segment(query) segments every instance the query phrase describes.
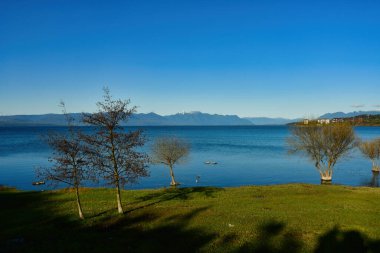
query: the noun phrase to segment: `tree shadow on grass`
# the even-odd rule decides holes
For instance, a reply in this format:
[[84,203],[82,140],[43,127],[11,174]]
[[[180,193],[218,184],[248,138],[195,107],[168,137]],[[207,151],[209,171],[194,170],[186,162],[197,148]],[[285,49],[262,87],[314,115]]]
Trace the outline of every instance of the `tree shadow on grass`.
[[137,210],[152,206],[159,203],[176,199],[181,200],[186,200],[191,199],[193,194],[200,194],[205,197],[211,198],[215,198],[215,193],[220,191],[224,191],[224,188],[208,187],[195,187],[191,188],[170,188],[160,191],[144,195],[144,196],[137,198],[137,201],[132,202],[127,205],[131,206],[129,205],[143,204],[137,207],[134,207],[126,211],[125,213],[129,213]]
[[338,228],[339,227],[335,227],[318,238],[318,243],[314,253],[337,253],[335,252],[353,253],[380,252],[380,240],[372,240],[363,234],[358,231],[353,230],[347,231],[343,231]]
[[192,187],[188,188],[167,188],[161,191],[156,192],[149,194],[147,194],[141,197],[137,198],[138,201],[145,201],[153,199],[157,200],[158,199],[164,200],[164,201],[168,199],[177,199],[186,200],[190,199],[192,194],[197,193],[198,193],[206,197],[215,197],[215,193],[220,191],[224,191],[224,189],[223,188],[211,187]]
[[[191,225],[191,221],[202,212],[206,211],[209,207],[189,209],[185,212],[170,214],[157,213],[151,210],[139,210],[123,215],[110,214],[94,223],[89,219],[82,221],[75,219],[74,210],[66,216],[61,213],[55,212],[57,205],[62,205],[62,198],[57,198],[52,201],[50,197],[61,193],[21,192],[6,190],[0,192],[0,203],[7,207],[0,210],[0,217],[8,219],[4,224],[1,220],[0,235],[0,252],[91,252],[195,252],[212,241],[217,235],[213,233]],[[190,194],[194,190],[184,190],[181,194]],[[74,201],[69,199],[63,201]]]
[[[305,251],[305,245],[300,234],[295,231],[287,229],[285,223],[274,221],[270,221],[258,228],[258,236],[254,241],[246,243],[238,248],[233,250],[234,253],[254,252],[257,253],[285,253],[289,252],[296,253]],[[320,253],[371,253],[380,252],[380,240],[374,240],[370,239],[359,231],[352,230],[348,231],[344,231],[336,227],[326,232],[319,237],[315,249],[309,252]]]
[[[208,209],[208,207],[204,207],[195,209],[180,215],[171,215],[166,217],[162,217],[152,212],[145,212],[132,216],[123,216],[122,218],[114,220],[108,220],[97,227],[97,232],[103,234],[103,238],[108,238],[109,242],[102,242],[100,246],[104,249],[112,248],[114,252],[196,252],[201,248],[209,243],[217,237],[216,233],[208,232],[200,228],[194,228],[189,225],[194,218],[202,212]],[[159,225],[148,225],[159,221]],[[141,226],[142,222],[145,226]]]
[[[58,192],[43,193],[39,192],[19,192],[5,189],[0,191],[0,201],[1,205],[0,214],[0,252],[72,252],[177,252],[197,252],[201,251],[234,252],[263,252],[274,253],[291,252],[296,253],[304,251],[304,244],[301,234],[287,228],[285,223],[274,221],[266,222],[255,230],[256,237],[251,241],[238,246],[239,238],[237,234],[229,233],[222,237],[217,232],[197,225],[194,220],[197,216],[210,209],[210,205],[198,208],[188,208],[184,211],[171,213],[158,212],[150,208],[142,208],[132,211],[125,215],[118,215],[114,214],[106,215],[101,219],[79,221],[74,214],[74,209],[66,215],[56,212],[58,206],[64,201],[74,201],[68,198],[62,199],[61,197],[52,199]],[[380,252],[380,241],[371,240],[358,231],[344,231],[336,227],[319,236],[316,248],[310,252],[320,253],[341,252],[353,252],[357,253],[366,252]],[[176,198],[185,200],[191,198],[191,194],[205,194],[205,196],[213,196],[214,191],[209,188],[187,188],[176,191],[141,197],[143,201],[160,202]]]
[[299,235],[294,231],[287,230],[285,224],[280,222],[273,221],[269,221],[262,225],[258,229],[258,235],[256,239],[252,242],[248,242],[234,251],[235,252],[243,253],[244,252],[270,253],[285,253],[289,252],[296,253],[301,252],[303,245],[302,241],[299,239]]
[[195,252],[204,246],[209,244],[217,235],[211,232],[208,232],[200,228],[195,228],[188,225],[192,219],[208,207],[191,210],[180,216],[173,215],[168,217],[163,220],[161,216],[150,211],[146,211],[132,215],[116,216],[107,219],[94,226],[77,228],[64,235],[56,236],[54,235],[47,238],[49,243],[38,247],[36,252],[47,252],[51,251],[60,252]]
[[[63,226],[71,226],[78,221],[69,216],[55,215],[56,205],[49,199],[57,193],[51,192],[36,192],[18,191],[12,188],[2,187],[0,190],[0,201],[1,205],[0,212],[0,252],[11,252],[21,250],[30,242],[30,238],[49,230],[54,230]],[[70,199],[60,199],[60,205],[68,201],[73,201]]]

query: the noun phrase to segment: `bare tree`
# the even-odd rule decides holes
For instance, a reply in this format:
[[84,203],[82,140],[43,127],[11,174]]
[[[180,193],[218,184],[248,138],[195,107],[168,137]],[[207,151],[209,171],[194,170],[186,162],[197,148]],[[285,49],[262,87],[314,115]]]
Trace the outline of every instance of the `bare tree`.
[[380,159],[380,139],[373,139],[375,140],[365,141],[360,141],[359,144],[359,148],[363,155],[370,159],[372,162],[372,171],[375,172],[379,172],[380,170],[380,168],[378,164],[378,160]]
[[85,158],[84,147],[79,137],[79,131],[73,124],[74,119],[66,112],[65,105],[62,101],[61,105],[68,124],[68,133],[60,133],[56,132],[48,134],[46,140],[48,144],[53,150],[53,156],[48,159],[51,162],[55,164],[51,167],[47,168],[41,168],[37,170],[37,177],[50,181],[53,184],[65,183],[74,189],[76,194],[76,201],[80,219],[84,219],[80,198],[79,188],[83,180],[89,179],[89,174],[86,168],[88,164]]
[[170,170],[171,181],[170,185],[175,186],[180,183],[176,182],[173,170],[174,165],[184,160],[188,156],[189,152],[189,144],[182,140],[174,137],[167,137],[165,138],[160,138],[156,139],[153,145],[152,152],[153,161],[157,163],[162,163],[168,166]]
[[333,123],[335,124],[303,126],[294,126],[292,129],[292,137],[289,138],[288,143],[290,147],[290,153],[302,152],[307,155],[315,164],[315,166],[320,174],[322,182],[330,182],[332,179],[333,169],[338,160],[345,155],[356,146],[354,130],[351,125],[344,123]]
[[128,108],[129,100],[113,100],[108,89],[104,87],[104,102],[97,102],[98,112],[91,114],[83,114],[83,122],[92,126],[95,128],[95,133],[81,136],[87,145],[87,156],[92,166],[96,169],[98,173],[108,184],[113,185],[116,189],[116,197],[118,212],[123,213],[120,191],[120,187],[124,187],[125,183],[133,183],[140,177],[148,176],[147,166],[148,158],[145,153],[137,151],[136,148],[144,146],[145,141],[140,130],[128,132],[127,133],[122,125],[135,111],[137,107]]

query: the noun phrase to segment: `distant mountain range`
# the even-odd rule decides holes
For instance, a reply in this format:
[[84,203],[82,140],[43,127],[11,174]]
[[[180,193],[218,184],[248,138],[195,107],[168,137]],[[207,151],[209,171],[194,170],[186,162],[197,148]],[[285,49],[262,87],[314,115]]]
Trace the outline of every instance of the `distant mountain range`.
[[[224,115],[210,114],[198,112],[191,112],[189,113],[180,113],[172,115],[163,116],[153,113],[144,114],[144,113],[135,114],[123,125],[132,126],[161,126],[168,125],[166,126],[184,125],[195,126],[234,125],[253,125],[249,120],[241,118],[235,115]],[[62,125],[66,125],[65,117],[61,114],[46,114],[42,115],[24,115],[0,116],[0,125],[5,126],[29,126],[54,125],[58,126]],[[73,113],[71,115],[80,126],[81,113]]]
[[380,111],[355,111],[353,112],[345,113],[343,112],[327,113],[319,117],[320,118],[328,119],[337,118],[347,118],[354,117],[362,115],[380,115]]
[[[284,125],[302,120],[302,119],[273,118],[263,117],[251,117],[241,118],[236,115],[225,115],[211,114],[199,112],[190,112],[188,113],[179,113],[172,115],[162,116],[155,113],[141,113],[135,114],[123,125],[132,126],[178,126],[182,125],[197,126],[212,126],[223,125],[227,126],[246,125]],[[41,115],[24,115],[0,116],[0,126],[48,126],[52,125],[59,126],[66,125],[65,117],[61,114],[45,114]],[[362,115],[380,115],[380,111],[354,111],[356,112],[345,113],[341,112],[329,113],[324,114],[319,118],[347,118]],[[82,113],[72,113],[71,115],[80,126]]]
[[[8,126],[6,125],[13,126],[19,126],[50,125],[66,125],[67,123],[64,115],[60,114],[44,114],[42,115],[20,115],[4,116],[0,116],[0,125],[3,126]],[[80,122],[82,115],[81,113],[71,113],[70,116],[73,117],[76,122]]]
[[184,125],[197,126],[230,125],[253,125],[249,120],[241,118],[236,115],[225,115],[211,114],[199,112],[190,112],[188,113],[179,113],[172,115],[163,116],[153,113],[142,114],[137,114],[133,115],[126,125],[131,125],[140,126],[149,125],[153,126],[154,125],[158,126],[163,125]]
[[259,117],[247,117],[243,119],[247,119],[248,120],[255,125],[285,125],[291,123],[300,121],[302,119],[296,119],[278,118]]

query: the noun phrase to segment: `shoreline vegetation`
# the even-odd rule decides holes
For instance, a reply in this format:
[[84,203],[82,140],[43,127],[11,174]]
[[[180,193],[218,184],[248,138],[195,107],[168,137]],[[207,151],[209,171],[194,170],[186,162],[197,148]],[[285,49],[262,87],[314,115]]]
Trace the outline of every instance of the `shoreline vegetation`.
[[121,190],[122,197],[125,201],[123,205],[126,215],[119,215],[113,204],[114,190],[106,188],[81,188],[83,203],[83,209],[87,219],[81,221],[74,212],[75,207],[75,191],[68,189],[54,190],[41,192],[31,191],[22,191],[4,187],[0,187],[0,201],[5,208],[0,209],[1,224],[0,235],[0,252],[37,252],[200,252],[380,252],[380,220],[377,216],[380,212],[380,188],[329,185],[285,184],[286,185],[233,187],[229,188],[201,187],[189,188],[170,188],[154,190]]
[[380,126],[380,115],[370,115],[366,114],[364,115],[360,115],[352,117],[339,118],[325,119],[306,119],[300,122],[291,123],[288,125],[296,125],[300,126],[307,125],[320,125],[334,123],[346,123],[350,124],[355,127],[356,126]]

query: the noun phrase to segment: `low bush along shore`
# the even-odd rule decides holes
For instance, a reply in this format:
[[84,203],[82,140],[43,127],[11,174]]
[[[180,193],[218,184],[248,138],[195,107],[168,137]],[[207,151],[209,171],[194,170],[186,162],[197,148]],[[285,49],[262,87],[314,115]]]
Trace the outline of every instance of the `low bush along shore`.
[[149,190],[128,190],[122,192],[122,200],[126,211],[124,215],[117,214],[114,189],[81,189],[82,204],[86,220],[78,219],[74,193],[68,190],[37,192],[20,191],[3,187],[0,191],[0,252],[186,252],[367,252],[380,252],[380,188],[295,184],[288,185],[239,187],[235,188],[213,188],[209,187]]

